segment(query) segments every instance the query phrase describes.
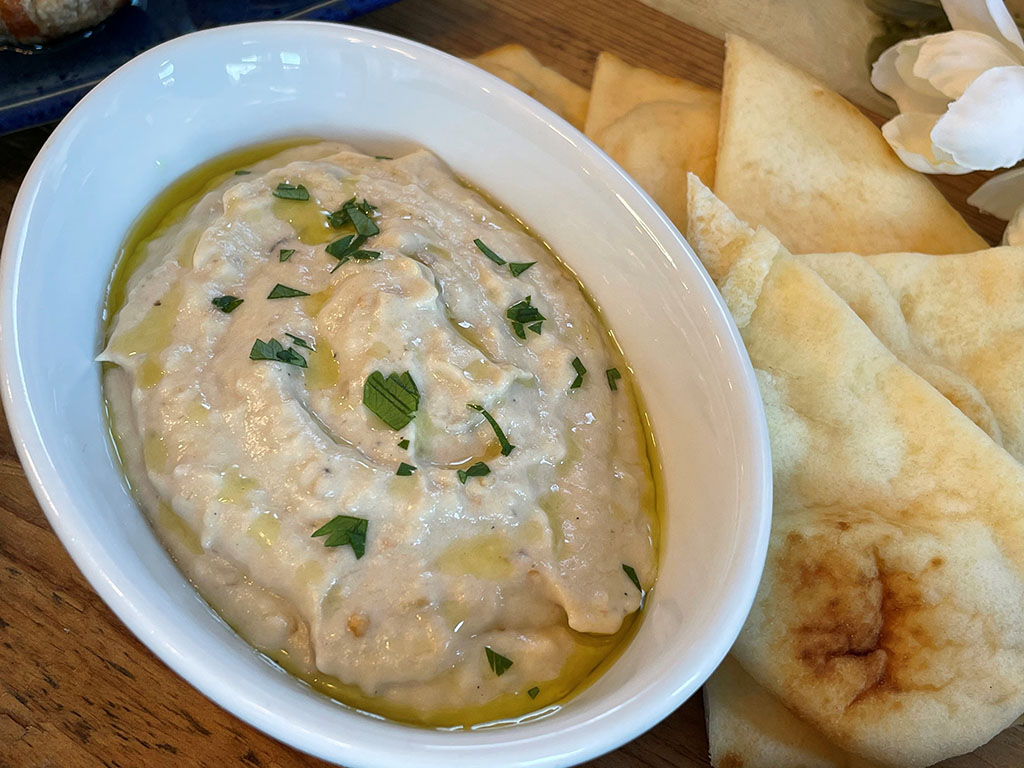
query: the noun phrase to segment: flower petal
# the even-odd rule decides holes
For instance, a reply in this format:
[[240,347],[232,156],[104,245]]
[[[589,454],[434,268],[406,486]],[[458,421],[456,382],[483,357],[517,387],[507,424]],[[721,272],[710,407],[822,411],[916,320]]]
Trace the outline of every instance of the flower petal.
[[875,88],[893,98],[896,102],[901,112],[935,113],[940,114],[945,111],[948,99],[925,79],[915,76],[914,68],[919,52],[925,41],[924,39],[903,41],[885,50],[872,66],[871,81]]
[[1014,215],[1006,229],[1002,230],[1002,245],[1009,246],[1024,246],[1024,208],[1020,208]]
[[1024,207],[1021,207],[1014,215],[1005,228],[1002,240],[1003,244],[1017,246],[1024,245]]
[[931,132],[939,117],[933,114],[917,113],[901,113],[882,126],[882,134],[906,166],[923,173],[934,174],[961,174],[968,173],[973,169],[961,167],[954,162],[952,157],[933,146],[931,138]]
[[967,200],[969,204],[976,207],[985,212],[1005,220],[1011,219],[1018,210],[1024,206],[1024,166],[1000,174],[989,179],[976,190]]
[[959,98],[970,84],[983,72],[996,67],[1015,66],[1021,63],[1011,50],[1003,42],[981,33],[968,31],[953,31],[930,36],[924,39],[913,67],[914,75],[927,81],[949,99]]
[[1024,41],[1017,26],[1002,0],[942,0],[942,6],[954,30],[976,31],[1007,42],[1024,52]]
[[947,112],[937,122],[931,134],[933,144],[953,157],[957,165],[978,170],[991,170],[1003,167],[1011,167],[1024,157],[1024,66],[992,68],[982,74],[967,88],[962,96],[950,105]]

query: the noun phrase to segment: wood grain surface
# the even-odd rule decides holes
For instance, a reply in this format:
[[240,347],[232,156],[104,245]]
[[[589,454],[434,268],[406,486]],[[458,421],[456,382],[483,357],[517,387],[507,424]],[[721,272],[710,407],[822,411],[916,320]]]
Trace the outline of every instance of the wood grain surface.
[[[116,768],[188,766],[315,766],[326,765],[278,743],[215,706],[163,665],[123,626],[86,583],[51,530],[31,492],[4,420],[0,428],[0,766],[6,768],[109,766]],[[507,42],[521,42],[576,82],[588,84],[595,55],[607,49],[634,63],[716,87],[721,84],[722,42],[654,11],[637,0],[518,0],[405,0],[361,19],[360,24],[416,39],[460,56],[471,56]],[[655,728],[621,749],[588,764],[590,768],[703,768],[709,765],[701,699],[696,696]],[[0,138],[0,220],[6,224],[18,186],[50,128],[39,128]],[[1024,764],[1024,728],[1017,725],[974,754],[947,761],[943,768],[1021,768]],[[939,178],[936,183],[984,236],[995,242],[1003,224],[968,209],[963,199],[979,184],[978,176]]]

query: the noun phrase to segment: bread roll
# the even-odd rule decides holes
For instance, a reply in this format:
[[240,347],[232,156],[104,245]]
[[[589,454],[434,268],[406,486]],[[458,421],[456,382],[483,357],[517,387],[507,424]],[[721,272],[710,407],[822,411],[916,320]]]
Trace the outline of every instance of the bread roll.
[[126,0],[0,0],[0,42],[41,43],[94,26],[112,14]]

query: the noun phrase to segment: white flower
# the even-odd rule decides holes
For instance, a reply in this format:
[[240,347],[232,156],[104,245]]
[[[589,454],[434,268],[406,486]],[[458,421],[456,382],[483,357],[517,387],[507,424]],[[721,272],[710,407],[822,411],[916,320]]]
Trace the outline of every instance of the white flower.
[[995,176],[980,186],[968,199],[969,203],[999,218],[1010,220],[1003,234],[1003,243],[1007,245],[1024,245],[1024,166]]
[[953,31],[901,42],[885,51],[873,65],[872,84],[895,100],[901,112],[882,127],[883,135],[906,165],[920,172],[958,174],[1013,166],[1024,157],[1024,44],[1020,32],[1002,0],[943,0],[943,7],[953,27]]

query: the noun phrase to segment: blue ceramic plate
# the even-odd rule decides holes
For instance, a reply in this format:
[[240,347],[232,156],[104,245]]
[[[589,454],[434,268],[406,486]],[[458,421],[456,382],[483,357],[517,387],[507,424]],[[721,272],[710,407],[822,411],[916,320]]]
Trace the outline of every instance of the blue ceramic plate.
[[133,0],[99,26],[55,42],[36,46],[0,45],[0,134],[60,119],[86,93],[109,73],[142,51],[174,37],[196,30],[244,21],[299,18],[342,22],[389,4],[396,0],[339,0],[313,3],[307,0]]

